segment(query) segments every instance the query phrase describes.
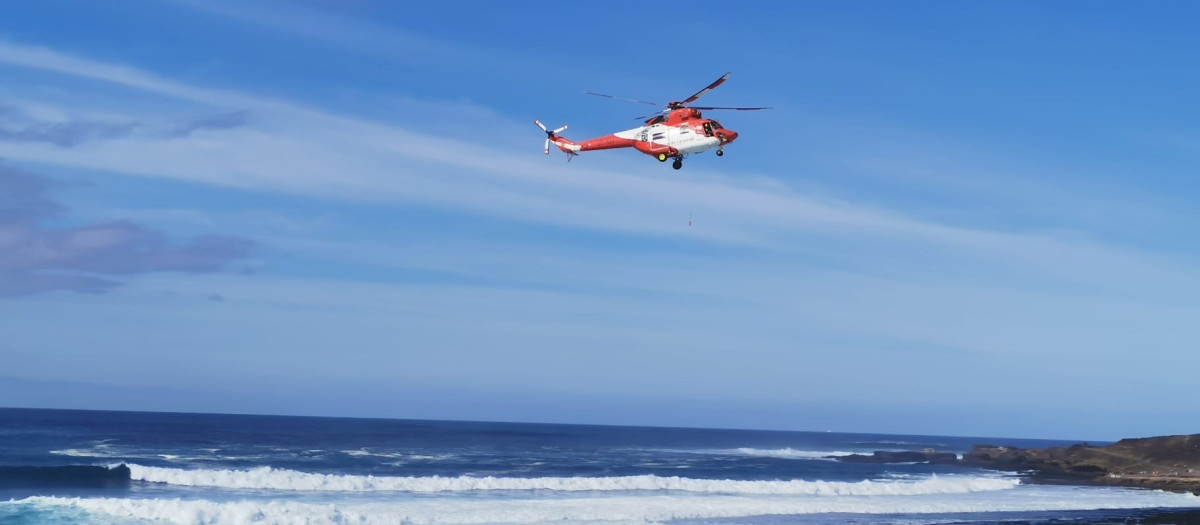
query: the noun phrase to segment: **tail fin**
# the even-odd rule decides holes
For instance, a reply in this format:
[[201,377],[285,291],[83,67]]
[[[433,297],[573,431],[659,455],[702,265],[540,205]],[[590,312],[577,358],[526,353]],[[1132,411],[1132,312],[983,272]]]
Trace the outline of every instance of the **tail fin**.
[[575,156],[576,152],[566,146],[576,144],[572,141],[556,134],[567,129],[567,125],[551,130],[542,124],[539,120],[535,120],[535,124],[547,135],[544,146],[544,153],[549,155],[549,147],[552,142],[562,151]]

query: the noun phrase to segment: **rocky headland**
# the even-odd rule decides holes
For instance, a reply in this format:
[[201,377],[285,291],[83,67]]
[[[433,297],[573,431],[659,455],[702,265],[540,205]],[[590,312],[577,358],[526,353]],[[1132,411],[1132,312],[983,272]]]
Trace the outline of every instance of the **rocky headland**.
[[1105,485],[1137,487],[1194,493],[1200,496],[1200,434],[1126,439],[1108,445],[1095,446],[1084,443],[1065,447],[1030,449],[988,445],[977,445],[959,459],[955,454],[930,450],[919,452],[877,451],[871,455],[836,456],[831,458],[845,462],[895,463],[927,461],[932,463],[955,464],[972,467],[1019,472],[1028,482]]

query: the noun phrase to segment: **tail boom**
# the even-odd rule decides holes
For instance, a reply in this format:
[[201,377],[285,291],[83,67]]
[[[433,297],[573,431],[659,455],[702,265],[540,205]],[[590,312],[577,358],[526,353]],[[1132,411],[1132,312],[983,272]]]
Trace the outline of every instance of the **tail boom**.
[[573,156],[582,152],[624,148],[633,148],[642,153],[656,157],[661,161],[669,157],[674,157],[680,155],[680,149],[661,143],[645,140],[645,133],[642,127],[598,137],[588,139],[577,142],[558,134],[568,127],[564,126],[551,130],[546,127],[539,121],[535,120],[535,124],[546,133],[544,152],[548,155],[550,143],[561,151]]
[[549,138],[550,142],[554,144],[559,150],[570,155],[578,155],[578,152],[581,151],[581,146],[577,143],[564,137],[556,135],[551,135]]
[[589,139],[577,142],[556,134],[550,137],[551,142],[562,151],[569,154],[576,155],[581,152],[633,147],[637,146],[637,141],[630,139],[620,137],[616,135],[608,135]]
[[580,152],[631,147],[638,147],[638,141],[628,136],[630,132],[624,132],[617,134],[612,134],[577,142],[562,136],[558,134],[567,129],[565,125],[556,129],[550,129],[536,119],[535,124],[546,133],[544,152],[548,155],[551,142],[561,151],[570,155],[578,155]]

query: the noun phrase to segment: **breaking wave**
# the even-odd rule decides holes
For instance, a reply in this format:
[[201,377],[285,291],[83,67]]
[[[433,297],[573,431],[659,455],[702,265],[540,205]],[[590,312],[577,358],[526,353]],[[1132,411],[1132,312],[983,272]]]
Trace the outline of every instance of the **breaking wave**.
[[1018,511],[1044,511],[1193,506],[1200,502],[1195,496],[1119,489],[1100,491],[1093,497],[1082,496],[1065,488],[1047,488],[1000,498],[951,498],[935,496],[911,498],[809,498],[756,496],[622,496],[598,498],[465,500],[458,498],[325,504],[278,500],[220,502],[204,500],[35,497],[7,504],[79,509],[116,518],[166,522],[181,525],[244,525],[253,524],[294,525],[396,524],[571,523],[658,523],[682,519],[729,518],[749,516],[830,513],[882,514],[887,513],[921,514]]
[[745,447],[735,449],[736,453],[744,455],[763,457],[767,457],[789,459],[828,459],[832,457],[847,456],[854,454],[854,452],[840,451],[824,451],[798,450],[790,448],[774,449],[766,449],[746,448]]
[[111,452],[93,449],[63,449],[61,450],[53,450],[49,451],[50,454],[77,457],[115,457]]
[[247,470],[190,470],[129,465],[132,480],[183,486],[306,491],[374,492],[379,491],[418,492],[505,491],[671,491],[728,494],[841,496],[952,494],[1013,489],[1020,481],[1013,478],[949,476],[900,481],[893,480],[848,482],[812,481],[757,481],[700,479],[649,475],[606,477],[547,477],[525,478],[503,477],[399,477],[322,474],[264,467]]

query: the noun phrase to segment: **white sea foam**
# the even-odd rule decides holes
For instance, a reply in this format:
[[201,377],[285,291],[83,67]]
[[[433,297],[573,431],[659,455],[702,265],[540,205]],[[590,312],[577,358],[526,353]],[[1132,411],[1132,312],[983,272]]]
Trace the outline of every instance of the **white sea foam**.
[[160,454],[142,453],[130,453],[112,449],[109,445],[101,444],[91,449],[70,449],[50,450],[49,453],[55,455],[75,457],[115,459],[165,459],[171,462],[180,456]]
[[409,454],[398,452],[392,452],[374,451],[368,448],[363,448],[355,450],[343,450],[342,453],[352,457],[375,457],[410,460],[417,461],[435,461],[448,459],[454,456],[450,454],[428,455],[424,454]]
[[452,458],[455,456],[452,454],[439,454],[435,455],[421,454],[416,454],[409,456],[409,459],[417,460],[432,461],[438,461]]
[[46,507],[70,507],[123,520],[136,519],[187,525],[316,525],[353,523],[363,525],[404,523],[415,524],[552,523],[561,525],[583,523],[657,523],[681,519],[729,518],[762,515],[792,515],[822,513],[880,514],[885,513],[924,514],[1014,511],[1039,511],[1200,506],[1200,498],[1189,495],[1119,489],[1074,489],[1070,487],[1024,487],[1020,490],[973,495],[894,497],[856,497],[840,498],[710,495],[670,495],[535,499],[479,499],[445,498],[326,504],[279,500],[253,500],[226,502],[200,500],[35,497],[8,503]]
[[836,450],[832,451],[794,449],[789,447],[776,449],[765,449],[749,447],[742,447],[731,449],[714,449],[662,450],[665,452],[710,455],[720,455],[725,456],[732,455],[779,458],[788,459],[833,460],[837,457],[855,454],[861,452],[856,452]]
[[100,457],[104,458],[115,457],[116,455],[109,451],[93,449],[63,449],[61,450],[53,450],[49,451],[50,454],[77,457]]
[[854,452],[842,451],[828,451],[798,450],[790,448],[774,449],[761,449],[744,447],[735,449],[734,452],[738,454],[753,456],[792,459],[827,459],[831,457],[846,456],[854,454]]
[[911,481],[871,480],[856,482],[806,481],[756,481],[697,479],[673,476],[565,477],[514,478],[510,477],[397,477],[321,474],[263,467],[247,470],[187,470],[130,464],[131,477],[135,480],[185,486],[218,487],[236,489],[271,489],[275,490],[365,492],[386,491],[410,492],[513,491],[547,490],[552,491],[676,491],[701,493],[837,496],[951,494],[1012,489],[1020,483],[1014,478],[953,476],[933,477]]
[[353,457],[376,457],[399,458],[407,457],[406,455],[401,453],[385,452],[377,452],[364,448],[360,449],[354,450],[343,450],[342,453]]
[[[854,444],[865,445],[872,445],[872,446],[881,444],[900,445],[910,446],[914,445],[918,445],[919,443],[909,441],[887,440],[879,440],[877,441],[866,441],[854,442]],[[945,446],[947,445],[941,444],[936,444],[936,446]]]

